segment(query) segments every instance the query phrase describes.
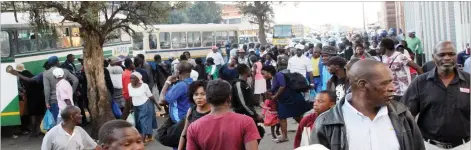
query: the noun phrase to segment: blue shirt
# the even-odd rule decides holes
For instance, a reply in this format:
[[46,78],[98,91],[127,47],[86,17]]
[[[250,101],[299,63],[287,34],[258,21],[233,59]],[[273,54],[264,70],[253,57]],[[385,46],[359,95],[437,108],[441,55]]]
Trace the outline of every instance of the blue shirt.
[[187,78],[182,81],[177,82],[176,84],[169,88],[166,94],[165,99],[168,103],[169,105],[170,117],[172,121],[177,122],[185,118],[187,112],[190,107],[189,97],[188,95],[189,89],[189,85],[193,82],[193,78]]
[[327,83],[328,81],[332,76],[333,75],[328,72],[328,67],[323,64],[325,63],[320,62],[319,65],[320,74],[320,78],[321,80],[319,84],[315,84],[319,86],[317,86],[317,91],[322,91],[327,89]]

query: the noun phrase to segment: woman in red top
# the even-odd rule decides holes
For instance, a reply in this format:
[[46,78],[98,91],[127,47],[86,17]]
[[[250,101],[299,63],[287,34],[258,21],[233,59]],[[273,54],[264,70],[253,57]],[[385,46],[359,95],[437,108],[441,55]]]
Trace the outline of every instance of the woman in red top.
[[[326,91],[322,91],[316,95],[316,99],[315,100],[313,110],[314,108],[314,113],[308,115],[302,118],[302,119],[299,124],[298,128],[296,132],[294,144],[294,149],[295,149],[301,146],[309,145],[309,143],[301,142],[304,141],[310,141],[307,139],[303,139],[303,134],[306,134],[308,138],[309,137],[313,127],[314,123],[318,116],[319,115],[333,107],[336,103],[336,95],[334,92],[325,90]],[[302,133],[305,131],[305,127],[308,133]]]

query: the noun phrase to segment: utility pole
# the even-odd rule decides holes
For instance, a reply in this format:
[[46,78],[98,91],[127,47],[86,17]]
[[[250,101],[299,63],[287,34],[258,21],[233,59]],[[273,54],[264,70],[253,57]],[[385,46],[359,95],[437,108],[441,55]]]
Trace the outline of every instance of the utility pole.
[[366,31],[366,27],[365,18],[365,11],[364,2],[362,2],[363,18],[363,25],[364,31]]

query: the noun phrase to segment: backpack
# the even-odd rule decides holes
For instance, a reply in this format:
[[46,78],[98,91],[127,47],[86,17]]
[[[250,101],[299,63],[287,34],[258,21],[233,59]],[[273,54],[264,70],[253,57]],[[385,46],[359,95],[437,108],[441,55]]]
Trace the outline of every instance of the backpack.
[[292,73],[286,71],[282,71],[283,75],[284,75],[287,86],[288,87],[297,92],[307,92],[310,88],[307,81],[305,77],[299,73],[296,72]]

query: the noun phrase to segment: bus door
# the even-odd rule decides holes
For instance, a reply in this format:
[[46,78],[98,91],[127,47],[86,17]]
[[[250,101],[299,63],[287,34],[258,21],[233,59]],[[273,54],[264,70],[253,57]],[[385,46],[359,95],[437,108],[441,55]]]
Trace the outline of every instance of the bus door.
[[1,126],[6,126],[19,125],[21,124],[19,102],[18,85],[18,81],[17,77],[7,72],[15,67],[14,51],[15,47],[12,31],[1,31],[0,36],[1,58],[1,68],[0,72],[1,80],[0,85],[1,83],[1,100],[0,98],[1,104]]

